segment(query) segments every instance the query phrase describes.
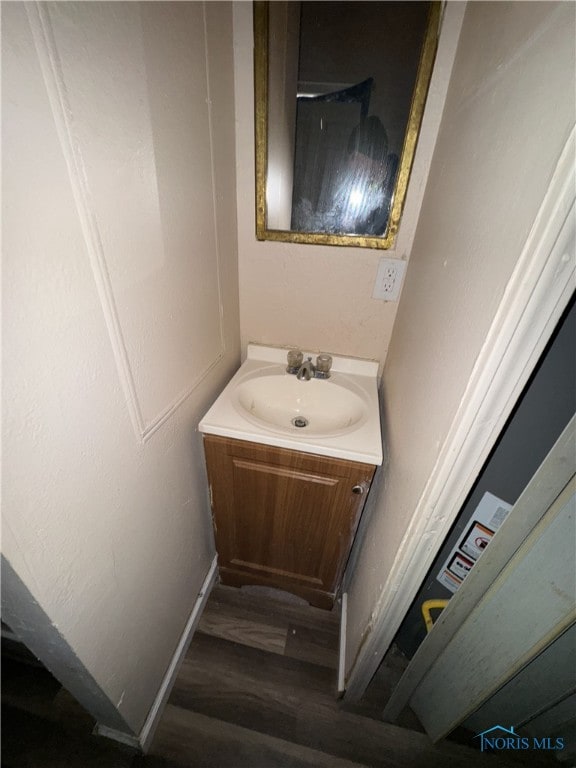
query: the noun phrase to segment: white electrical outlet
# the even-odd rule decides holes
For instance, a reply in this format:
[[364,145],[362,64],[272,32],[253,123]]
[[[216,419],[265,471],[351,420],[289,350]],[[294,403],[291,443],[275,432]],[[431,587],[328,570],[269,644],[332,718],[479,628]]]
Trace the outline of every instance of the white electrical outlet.
[[406,268],[406,261],[399,259],[382,258],[380,261],[373,292],[372,297],[376,299],[381,299],[387,301],[397,301],[399,296]]

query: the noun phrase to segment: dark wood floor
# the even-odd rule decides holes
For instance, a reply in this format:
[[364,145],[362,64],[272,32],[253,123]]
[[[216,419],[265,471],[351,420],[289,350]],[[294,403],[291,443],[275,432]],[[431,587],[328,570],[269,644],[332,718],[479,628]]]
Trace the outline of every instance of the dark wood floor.
[[378,721],[381,703],[369,698],[352,711],[337,699],[338,615],[261,594],[217,586],[213,592],[175,684],[148,755],[137,755],[130,749],[91,734],[93,721],[46,670],[3,657],[2,704],[2,768],[253,768],[427,768],[457,766],[498,768],[517,764],[449,742],[434,748],[423,733]]

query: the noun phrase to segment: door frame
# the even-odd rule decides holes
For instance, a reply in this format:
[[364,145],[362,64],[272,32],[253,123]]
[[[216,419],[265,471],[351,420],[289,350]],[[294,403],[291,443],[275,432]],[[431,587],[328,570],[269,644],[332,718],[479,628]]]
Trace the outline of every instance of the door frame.
[[[567,491],[574,482],[574,473],[576,469],[576,416],[573,416],[515,504],[477,566],[468,575],[463,585],[455,594],[417,650],[386,705],[383,715],[384,720],[394,722],[410,701],[419,685],[453,638],[469,619],[499,576],[550,510]],[[510,679],[519,669],[510,669]],[[564,627],[556,630],[556,634],[564,631]]]
[[558,161],[546,194],[502,298],[473,370],[441,453],[415,510],[389,577],[373,608],[372,630],[365,638],[347,678],[345,698],[353,702],[361,697],[385,655],[458,514],[465,499],[523,390],[576,288],[576,187],[574,179],[574,158],[576,154],[576,127],[573,127]]

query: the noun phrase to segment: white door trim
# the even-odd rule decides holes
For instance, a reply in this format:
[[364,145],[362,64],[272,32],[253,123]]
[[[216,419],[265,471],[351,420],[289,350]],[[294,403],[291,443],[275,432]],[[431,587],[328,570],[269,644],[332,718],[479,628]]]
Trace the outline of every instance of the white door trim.
[[553,332],[575,289],[575,242],[576,238],[574,160],[576,153],[576,135],[574,127],[561,155],[545,197],[503,296],[438,459],[426,485],[401,544],[390,574],[373,609],[372,631],[365,638],[348,677],[345,698],[353,700],[361,697],[393,639],[478,474]]
[[548,454],[519,498],[498,533],[478,564],[471,572],[462,586],[455,594],[434,625],[433,629],[419,647],[387,703],[382,716],[391,723],[396,720],[428,672],[480,603],[498,576],[504,569],[569,483],[575,471],[576,415],[571,420]]
[[[461,625],[457,634],[451,636],[412,694],[409,704],[434,743],[444,738],[502,690],[524,669],[529,674],[527,667],[576,623],[574,571],[568,564],[573,556],[573,534],[576,510],[576,477],[574,475],[549,508],[539,509],[541,517],[517,551],[513,552],[501,572],[497,574],[489,567],[488,575],[493,581]],[[575,466],[571,449],[565,463]],[[545,706],[541,700],[534,714],[542,712]],[[521,509],[517,509],[515,519],[521,518]],[[509,713],[507,705],[501,711]]]

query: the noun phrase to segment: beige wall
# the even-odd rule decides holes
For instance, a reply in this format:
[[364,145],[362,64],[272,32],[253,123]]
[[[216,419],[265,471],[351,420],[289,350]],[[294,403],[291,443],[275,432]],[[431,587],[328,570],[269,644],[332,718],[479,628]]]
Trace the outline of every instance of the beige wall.
[[255,180],[254,175],[253,60],[252,3],[239,1],[234,7],[238,240],[242,346],[244,350],[249,341],[278,345],[290,345],[342,354],[378,359],[386,350],[396,310],[396,304],[373,300],[371,296],[379,259],[382,254],[374,250],[328,247],[257,241],[255,235]]
[[[214,553],[197,421],[234,370],[239,359],[236,230],[238,246],[242,341],[293,345],[385,360],[398,306],[371,299],[379,251],[259,242],[255,240],[251,2],[234,4],[234,55],[237,108],[234,113],[231,8],[224,3],[63,3],[44,6],[54,35],[40,29],[36,51],[23,4],[3,5],[5,371],[3,553],[129,725],[138,731],[155,695]],[[386,581],[423,487],[440,450],[477,355],[540,202],[573,116],[573,9],[569,3],[471,3],[466,13],[465,28],[383,382],[387,460],[371,523],[350,589],[348,669],[382,590],[400,588]],[[416,208],[407,200],[408,221],[416,222]],[[408,246],[394,255],[407,258]]]
[[398,304],[373,299],[372,294],[379,261],[383,255],[408,260],[451,70],[462,17],[463,4],[455,3],[445,15],[438,52],[399,233],[394,251],[256,241],[255,232],[254,111],[252,3],[242,1],[234,3],[234,15],[238,244],[242,347],[245,352],[247,342],[294,346],[385,361]]
[[214,554],[198,420],[239,363],[236,237],[232,9],[225,3],[72,3],[30,5],[3,4],[4,355],[4,425],[3,554],[129,727],[138,732],[152,703],[196,599]]
[[546,191],[553,172],[574,121],[574,6],[568,3],[468,3],[442,123],[382,382],[386,459],[372,514],[349,586],[347,669],[351,667],[364,635],[369,632],[375,617],[372,612],[381,596],[402,589],[402,582],[389,578],[393,563],[410,540],[410,522],[452,423],[475,362]]

